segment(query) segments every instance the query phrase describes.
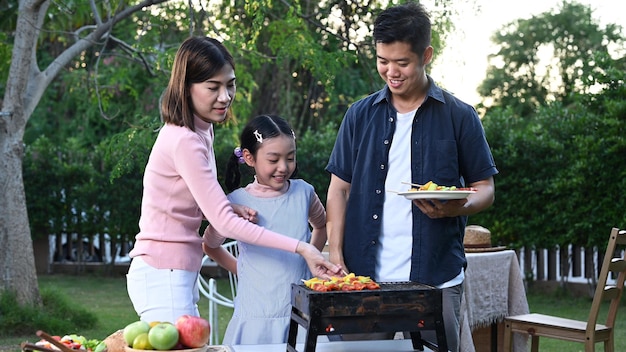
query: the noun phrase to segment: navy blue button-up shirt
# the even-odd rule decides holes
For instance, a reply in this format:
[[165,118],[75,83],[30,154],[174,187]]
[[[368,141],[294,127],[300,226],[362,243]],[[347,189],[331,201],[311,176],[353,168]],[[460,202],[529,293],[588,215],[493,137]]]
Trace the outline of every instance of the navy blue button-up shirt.
[[[395,129],[397,112],[391,103],[389,88],[385,88],[355,103],[347,110],[339,130],[326,170],[352,185],[346,211],[343,253],[346,265],[354,274],[375,277],[376,256],[379,236],[382,229],[383,204],[387,195],[384,188],[388,162],[388,155]],[[498,173],[480,120],[474,108],[441,89],[428,77],[430,83],[427,97],[415,115],[412,127],[411,144],[406,146],[406,157],[411,159],[412,182],[422,184],[431,180],[440,185],[463,187],[471,183],[486,179]],[[413,204],[413,228],[406,231],[412,231],[413,236],[410,280],[431,285],[440,285],[456,277],[467,264],[462,241],[467,217],[430,219]]]

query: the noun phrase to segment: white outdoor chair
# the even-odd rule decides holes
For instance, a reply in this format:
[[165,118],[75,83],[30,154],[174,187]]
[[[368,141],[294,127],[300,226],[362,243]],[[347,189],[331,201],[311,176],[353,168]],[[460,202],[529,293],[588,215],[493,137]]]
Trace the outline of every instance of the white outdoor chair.
[[[238,280],[236,275],[230,272],[228,272],[230,287],[230,298],[218,292],[217,287],[217,281],[213,278],[204,278],[202,274],[198,275],[198,284],[200,292],[202,295],[209,299],[209,321],[211,328],[209,344],[211,345],[220,344],[219,337],[219,322],[218,305],[230,308],[234,308],[234,300],[237,290],[237,284]],[[233,241],[223,244],[223,247],[236,257],[237,257],[238,253],[237,241]],[[209,257],[205,255],[202,261],[202,265],[212,260]]]

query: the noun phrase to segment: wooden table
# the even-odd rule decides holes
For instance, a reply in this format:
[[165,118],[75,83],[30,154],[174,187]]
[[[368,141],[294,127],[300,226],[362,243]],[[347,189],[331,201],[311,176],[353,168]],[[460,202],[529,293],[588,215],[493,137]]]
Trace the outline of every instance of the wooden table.
[[[510,315],[525,314],[529,312],[523,279],[516,253],[512,249],[493,252],[466,253],[468,264],[466,272],[464,292],[461,308],[461,352],[499,351],[502,344],[502,338],[498,339],[497,331],[504,318]],[[516,336],[514,343],[514,351],[526,351],[527,339],[522,336]],[[492,336],[487,339],[477,339],[477,333],[482,332]]]

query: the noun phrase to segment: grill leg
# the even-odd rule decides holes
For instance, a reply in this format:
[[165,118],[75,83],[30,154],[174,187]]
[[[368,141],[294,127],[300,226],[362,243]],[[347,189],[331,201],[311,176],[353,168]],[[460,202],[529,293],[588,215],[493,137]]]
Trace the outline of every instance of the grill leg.
[[448,351],[447,338],[446,340],[445,330],[444,326],[443,319],[442,319],[436,322],[436,330],[438,347],[437,351]]
[[424,346],[428,347],[431,350],[436,352],[443,351],[448,351],[447,347],[447,343],[445,337],[445,333],[443,338],[439,337],[439,333],[437,331],[437,340],[438,338],[437,344],[427,340],[422,339],[420,331],[410,332],[414,350],[424,351]]
[[415,332],[410,332],[410,336],[412,341],[413,349],[416,350],[420,351],[424,351],[424,346],[423,342],[424,342],[421,337],[421,333],[418,331],[413,331]]
[[[298,323],[292,318],[290,322],[290,326],[288,335],[287,352],[297,352],[296,347],[296,340],[298,329]],[[292,315],[294,314],[292,311]]]
[[298,325],[302,325],[306,330],[306,337],[304,347],[304,352],[315,352],[318,334],[318,332],[315,326],[315,320],[312,324],[311,319],[315,319],[315,317],[307,319],[294,306],[292,309],[289,333],[288,335],[287,352],[297,352],[296,347],[296,340],[298,329]]
[[436,322],[436,329],[437,345],[429,341],[422,339],[420,331],[414,331],[410,332],[413,348],[414,350],[423,351],[425,346],[434,351],[448,351],[447,340],[446,341],[445,331],[442,321]]
[[304,352],[315,352],[316,348],[317,338],[317,332],[310,330],[315,330],[313,329],[308,329],[308,330],[306,334],[306,339],[304,348]]

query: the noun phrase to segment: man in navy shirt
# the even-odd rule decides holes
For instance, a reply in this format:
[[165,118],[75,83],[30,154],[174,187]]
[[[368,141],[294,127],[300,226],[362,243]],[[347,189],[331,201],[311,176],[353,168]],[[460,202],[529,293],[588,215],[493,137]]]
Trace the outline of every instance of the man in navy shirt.
[[[331,174],[327,200],[327,226],[331,262],[339,264],[348,272],[371,277],[380,282],[412,281],[439,287],[443,292],[443,311],[447,342],[451,351],[459,351],[460,308],[466,262],[463,244],[463,235],[468,216],[480,212],[493,204],[495,189],[493,175],[498,173],[479,118],[474,108],[439,88],[425,70],[432,59],[431,26],[428,14],[421,5],[410,3],[385,9],[376,19],[373,34],[376,46],[377,70],[386,84],[383,89],[353,104],[345,114],[326,170]],[[424,184],[430,181],[447,186],[472,187],[478,190],[465,199],[444,201],[433,199],[410,200],[385,190],[400,190],[409,188],[403,182]]]

